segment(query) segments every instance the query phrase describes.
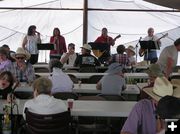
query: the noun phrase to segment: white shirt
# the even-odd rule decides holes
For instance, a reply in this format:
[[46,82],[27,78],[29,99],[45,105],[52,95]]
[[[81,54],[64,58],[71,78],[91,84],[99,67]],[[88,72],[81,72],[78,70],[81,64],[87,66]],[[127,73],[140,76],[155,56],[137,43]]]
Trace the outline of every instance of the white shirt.
[[[47,95],[43,94],[41,94],[36,97],[30,100],[29,100],[25,103],[23,111],[24,111],[27,107],[29,111],[34,113],[41,114],[53,114],[60,113],[66,111],[67,111],[67,107],[63,101],[59,99],[57,99],[52,96]],[[23,112],[23,116],[25,120],[25,113]]]
[[38,38],[38,36],[36,35],[32,36],[27,36],[27,42],[26,47],[27,51],[31,54],[38,54],[39,52],[37,48]]
[[[67,62],[63,64],[66,65],[74,66],[74,63],[77,57],[77,54],[75,53],[71,55],[69,55],[68,61],[68,65]],[[61,59],[65,57],[67,54],[68,53],[63,53],[63,56],[62,54]]]
[[60,69],[56,68],[53,68],[52,76],[49,76],[49,79],[52,81],[53,85],[51,92],[52,94],[58,92],[72,92],[73,87],[73,83],[69,76]]
[[168,57],[171,57],[173,60],[173,67],[175,67],[177,63],[178,56],[178,52],[175,46],[176,45],[170,45],[172,46],[168,46],[163,49],[159,57],[159,59],[157,63],[159,64],[163,72],[166,68],[167,66],[167,61]]

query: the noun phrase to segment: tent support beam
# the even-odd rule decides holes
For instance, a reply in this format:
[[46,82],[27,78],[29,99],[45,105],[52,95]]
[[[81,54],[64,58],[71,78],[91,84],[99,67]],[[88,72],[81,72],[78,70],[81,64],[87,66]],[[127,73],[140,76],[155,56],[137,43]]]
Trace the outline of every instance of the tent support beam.
[[84,4],[83,17],[83,43],[82,41],[83,44],[87,43],[87,37],[88,33],[87,35],[88,27],[88,23],[87,25],[88,17],[88,0],[84,0]]

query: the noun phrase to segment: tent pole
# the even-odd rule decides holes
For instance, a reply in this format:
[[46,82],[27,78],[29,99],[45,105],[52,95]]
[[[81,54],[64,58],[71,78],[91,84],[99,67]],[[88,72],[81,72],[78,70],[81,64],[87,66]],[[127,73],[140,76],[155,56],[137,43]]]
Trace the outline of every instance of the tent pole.
[[83,15],[83,44],[87,43],[87,35],[88,27],[87,23],[88,19],[88,0],[84,0],[84,4]]

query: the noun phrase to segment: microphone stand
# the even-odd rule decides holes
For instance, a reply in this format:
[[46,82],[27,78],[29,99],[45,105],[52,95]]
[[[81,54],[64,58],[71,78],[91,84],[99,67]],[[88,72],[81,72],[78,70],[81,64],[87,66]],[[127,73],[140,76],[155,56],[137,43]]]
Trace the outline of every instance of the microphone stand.
[[136,64],[137,62],[137,51],[138,45],[142,38],[141,36],[135,46],[136,48]]
[[14,97],[14,92],[16,88],[19,84],[19,82],[16,82],[14,86],[12,88],[10,96],[10,110],[11,108],[10,112],[11,126],[11,134],[13,134],[14,123],[13,122],[13,109],[14,105],[13,107],[13,102],[15,98],[14,99],[15,95]]

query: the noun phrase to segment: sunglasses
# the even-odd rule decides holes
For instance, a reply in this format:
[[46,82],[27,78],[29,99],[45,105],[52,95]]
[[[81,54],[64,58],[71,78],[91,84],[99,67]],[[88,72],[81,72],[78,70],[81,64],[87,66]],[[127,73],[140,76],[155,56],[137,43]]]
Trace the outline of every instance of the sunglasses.
[[16,57],[16,59],[25,59],[25,57]]

